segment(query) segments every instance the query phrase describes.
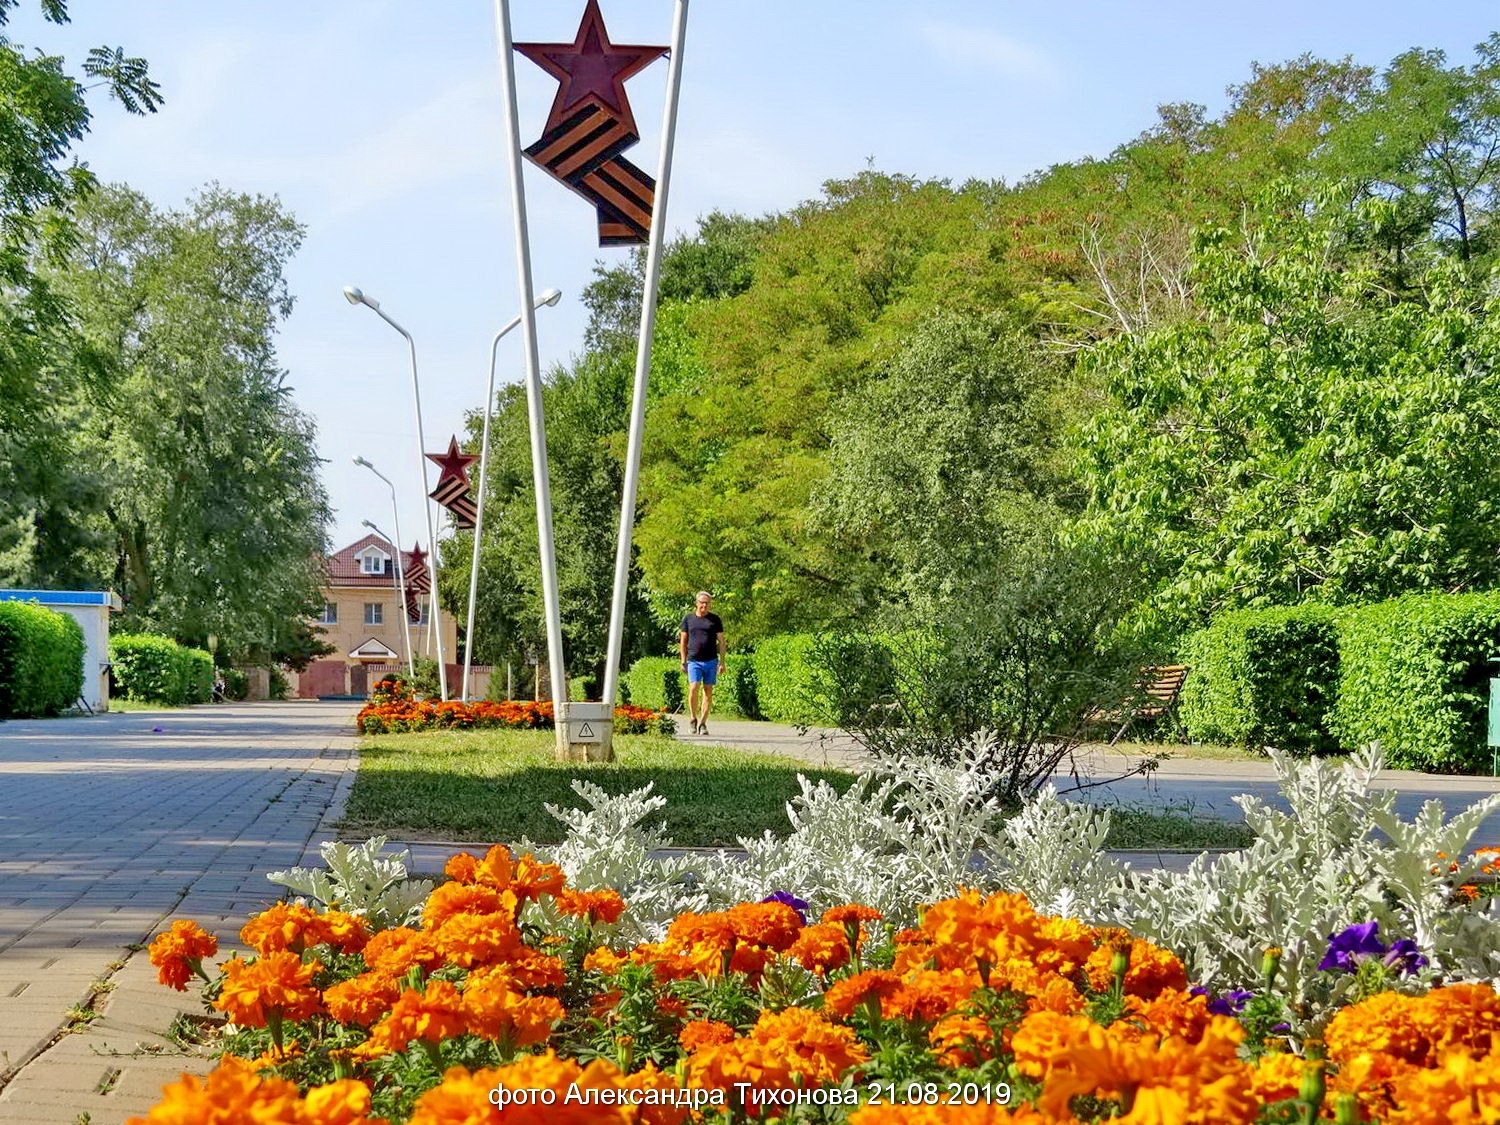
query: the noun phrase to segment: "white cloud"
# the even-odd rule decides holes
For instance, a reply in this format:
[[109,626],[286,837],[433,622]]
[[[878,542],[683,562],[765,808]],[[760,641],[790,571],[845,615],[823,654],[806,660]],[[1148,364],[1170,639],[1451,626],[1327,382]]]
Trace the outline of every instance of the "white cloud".
[[979,67],[993,74],[1012,79],[1056,85],[1061,79],[1061,69],[1051,55],[1039,48],[989,29],[930,19],[918,21],[915,28],[917,37],[948,67]]

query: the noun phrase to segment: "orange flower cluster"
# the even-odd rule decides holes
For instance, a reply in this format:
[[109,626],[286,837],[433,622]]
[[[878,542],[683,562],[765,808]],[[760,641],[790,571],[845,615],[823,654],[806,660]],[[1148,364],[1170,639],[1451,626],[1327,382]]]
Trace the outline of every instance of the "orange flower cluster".
[[387,1125],[384,1119],[371,1117],[371,1090],[359,1081],[344,1079],[309,1089],[304,1097],[293,1082],[259,1076],[253,1064],[227,1055],[216,1069],[203,1080],[189,1074],[164,1088],[164,1098],[143,1117],[129,1118],[124,1125],[235,1125],[251,1122],[274,1122],[278,1125]]
[[279,903],[252,917],[240,931],[240,938],[248,946],[263,955],[275,952],[289,951],[299,954],[317,945],[328,944],[346,953],[354,953],[362,949],[369,936],[364,920],[356,916],[336,910],[320,913],[302,905]]
[[194,922],[187,920],[175,921],[170,930],[157,936],[149,946],[149,962],[158,969],[159,983],[184,992],[188,979],[195,974],[208,980],[202,969],[202,960],[217,953],[218,943],[217,938],[203,930]]
[[1338,1011],[1325,1032],[1328,1057],[1339,1068],[1329,1087],[1354,1093],[1367,1115],[1391,1123],[1467,1121],[1500,1121],[1500,998],[1489,984],[1454,984],[1417,996],[1384,992]]
[[[476,701],[468,703],[395,697],[370,700],[355,717],[358,728],[364,734],[398,733],[442,729],[465,730],[480,729],[525,729],[550,730],[555,728],[554,708],[550,701]],[[648,733],[659,728],[666,713],[628,704],[615,707],[616,728],[626,733]]]
[[[617,892],[569,889],[560,868],[497,846],[482,856],[456,855],[422,908],[420,924],[368,934],[359,918],[284,904],[256,915],[241,932],[258,957],[227,962],[215,1004],[242,1028],[270,1028],[276,1050],[267,1050],[264,1032],[244,1032],[247,1058],[228,1057],[207,1079],[183,1078],[140,1125],[260,1121],[307,1125],[374,1125],[371,1106],[407,1105],[410,1125],[478,1125],[483,1122],[608,1122],[679,1125],[688,1120],[771,1120],[790,1103],[757,1101],[756,1091],[822,1098],[817,1119],[874,1125],[896,1122],[1006,1122],[1028,1125],[1241,1125],[1292,1118],[1265,1108],[1326,1089],[1316,1120],[1408,1125],[1500,1123],[1500,998],[1489,984],[1453,984],[1418,995],[1384,992],[1338,1011],[1325,1027],[1326,1059],[1311,1060],[1246,1041],[1246,1026],[1194,991],[1178,956],[1126,932],[1037,913],[1023,895],[966,891],[925,908],[919,925],[890,937],[878,912],[858,904],[837,905],[811,924],[782,897],[677,917],[660,942],[583,952],[627,907]],[[165,983],[182,982],[215,947],[211,935],[180,922],[151,947]],[[1008,1099],[945,1100],[943,1075],[990,1092],[996,1075],[1009,1075]],[[915,1105],[899,1082],[880,1104],[855,1105],[894,1074],[921,1076],[914,1089],[938,1092]]]

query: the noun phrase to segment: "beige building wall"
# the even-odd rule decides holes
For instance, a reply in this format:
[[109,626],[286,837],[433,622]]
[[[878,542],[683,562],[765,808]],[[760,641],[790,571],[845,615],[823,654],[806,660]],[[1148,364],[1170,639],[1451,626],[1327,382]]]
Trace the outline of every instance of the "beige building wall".
[[[395,659],[368,658],[367,663],[405,663],[407,656],[402,626],[402,610],[395,588],[333,586],[322,589],[324,601],[336,607],[336,622],[318,625],[326,642],[335,646],[336,652],[323,659],[360,662],[351,652],[373,639],[385,645],[398,655]],[[450,614],[440,610],[439,619],[445,663],[461,662],[462,653],[457,650],[456,621]],[[412,623],[410,627],[412,644],[417,655],[437,659],[429,626]],[[379,606],[379,624],[366,624],[366,606]]]

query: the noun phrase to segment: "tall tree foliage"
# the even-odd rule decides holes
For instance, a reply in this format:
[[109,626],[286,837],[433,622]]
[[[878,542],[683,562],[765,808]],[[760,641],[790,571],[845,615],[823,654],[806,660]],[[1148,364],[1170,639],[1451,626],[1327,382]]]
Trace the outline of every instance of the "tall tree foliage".
[[[90,485],[52,453],[69,426],[68,409],[78,390],[69,371],[60,370],[53,357],[76,350],[66,304],[39,273],[38,264],[63,261],[75,239],[68,208],[94,186],[88,170],[69,159],[75,144],[86,134],[90,117],[84,84],[69,74],[61,57],[30,51],[0,33],[0,585],[59,579],[70,584],[82,576],[73,564],[80,538],[74,516],[93,503]],[[117,49],[95,48],[83,64],[84,76],[103,86],[131,112],[153,112],[162,100],[142,61]],[[62,0],[45,0],[42,14],[56,24],[68,22],[67,6]],[[19,0],[0,0],[0,28],[4,28]]]
[[1341,269],[1339,226],[1316,217],[1245,245],[1242,234],[1219,231],[1203,239],[1194,278],[1205,318],[1113,341],[1089,358],[1109,397],[1081,435],[1081,470],[1092,495],[1095,526],[1125,540],[1153,544],[1164,559],[1152,614],[1163,625],[1182,628],[1219,609],[1303,601],[1377,599],[1412,590],[1482,589],[1500,580],[1500,464],[1493,456],[1492,435],[1500,417],[1500,301],[1477,301],[1457,265],[1441,265],[1426,275],[1419,299],[1394,301],[1367,270]]
[[270,655],[298,648],[295,622],[310,609],[319,576],[315,560],[326,548],[327,501],[318,477],[312,421],[294,405],[273,347],[278,322],[292,310],[283,270],[302,239],[301,227],[272,199],[231,193],[213,185],[178,211],[161,212],[128,188],[101,188],[76,207],[77,244],[68,262],[49,278],[54,289],[71,304],[83,342],[78,382],[89,390],[74,397],[65,456],[71,464],[91,468],[93,567],[126,598],[129,623],[201,643],[212,635],[237,654]]

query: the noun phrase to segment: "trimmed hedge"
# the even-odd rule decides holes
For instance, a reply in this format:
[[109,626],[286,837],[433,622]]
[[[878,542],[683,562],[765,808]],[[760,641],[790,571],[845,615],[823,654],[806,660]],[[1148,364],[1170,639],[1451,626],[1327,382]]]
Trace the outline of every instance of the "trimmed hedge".
[[1322,604],[1243,610],[1222,614],[1209,626],[1190,635],[1181,646],[1181,660],[1191,668],[1181,694],[1179,716],[1191,739],[1233,745],[1259,751],[1271,746],[1298,755],[1329,753],[1340,748],[1328,728],[1328,715],[1336,700],[1339,672],[1338,612]]
[[167,637],[151,634],[122,634],[111,639],[110,649],[116,685],[127,698],[145,702],[157,702],[172,705],[210,702],[212,696],[214,669],[212,656],[204,650],[182,646]]
[[72,705],[82,693],[85,644],[82,627],[71,617],[33,603],[0,602],[0,718],[52,717]]
[[761,713],[768,720],[787,723],[826,723],[831,721],[817,701],[817,676],[811,658],[817,640],[812,634],[785,634],[768,638],[760,643],[754,655],[756,681]]
[[1486,745],[1486,716],[1491,659],[1500,654],[1500,593],[1456,595],[1411,595],[1346,611],[1340,618],[1341,671],[1337,704],[1331,715],[1331,731],[1346,748],[1380,741],[1389,767],[1441,772],[1487,773],[1490,755]]
[[[622,678],[632,705],[656,710],[671,709],[674,702],[686,708],[686,679],[681,670],[680,660],[674,657],[643,657],[635,662]],[[726,672],[719,677],[715,691],[713,714],[726,718],[758,718],[755,701],[756,670],[751,656],[730,653],[726,662]],[[675,682],[679,694],[676,700],[669,699],[668,679]]]

